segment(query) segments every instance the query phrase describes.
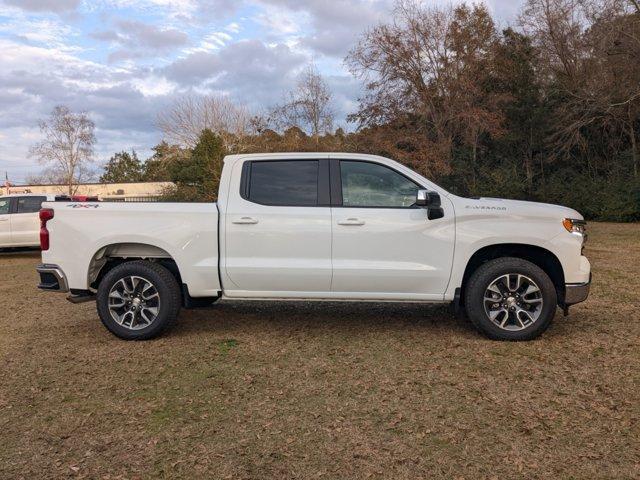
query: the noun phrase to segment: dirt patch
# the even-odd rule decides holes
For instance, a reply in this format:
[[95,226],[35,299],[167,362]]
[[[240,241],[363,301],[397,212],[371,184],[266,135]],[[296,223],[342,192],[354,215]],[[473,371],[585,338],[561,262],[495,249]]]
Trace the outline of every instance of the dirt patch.
[[221,303],[206,311],[184,311],[170,335],[149,342],[133,343],[116,340],[100,324],[93,304],[71,305],[62,296],[35,291],[37,253],[0,253],[0,478],[314,478],[640,478],[640,318],[637,293],[640,288],[640,225],[591,224],[588,254],[594,266],[594,284],[589,302],[573,308],[568,319],[558,314],[550,330],[537,341],[525,343],[488,342],[463,321],[452,318],[445,307],[385,304],[255,303]]

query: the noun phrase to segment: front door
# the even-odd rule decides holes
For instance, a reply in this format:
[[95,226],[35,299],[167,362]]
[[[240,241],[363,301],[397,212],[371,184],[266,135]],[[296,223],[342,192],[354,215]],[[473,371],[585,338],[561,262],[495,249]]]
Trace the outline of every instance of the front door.
[[330,292],[331,274],[331,209],[329,205],[328,160],[322,159],[305,160],[260,160],[245,162],[242,168],[242,179],[239,191],[230,192],[225,219],[225,271],[232,284],[225,289],[228,296],[322,296],[320,292]]
[[36,246],[40,244],[39,235],[40,226],[39,215],[39,211],[43,202],[47,200],[45,196],[26,196],[14,198],[15,205],[12,210],[11,219],[12,243],[17,246]]
[[[429,220],[427,210],[414,206],[417,190],[425,188],[389,166],[369,161],[341,160],[338,168],[332,168],[332,188],[339,188],[338,203],[333,209],[333,272],[332,291],[336,293],[343,292],[356,292],[354,297],[375,298],[441,300],[448,284],[453,257],[455,227],[452,208],[446,198],[442,198],[445,216],[436,220]],[[338,166],[338,162],[333,162],[332,166]]]
[[11,245],[11,222],[9,213],[10,213],[10,197],[2,197],[0,200],[0,248]]

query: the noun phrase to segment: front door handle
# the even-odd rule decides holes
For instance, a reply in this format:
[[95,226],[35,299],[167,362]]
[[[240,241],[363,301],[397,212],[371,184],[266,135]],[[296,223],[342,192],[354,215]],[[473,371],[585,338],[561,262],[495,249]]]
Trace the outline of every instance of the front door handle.
[[0,217],[0,222],[8,221],[8,218],[6,218]]
[[338,221],[337,223],[338,225],[351,226],[361,226],[365,224],[365,221],[357,218],[346,218],[348,219]]
[[258,220],[254,218],[246,216],[232,221],[233,224],[257,224]]

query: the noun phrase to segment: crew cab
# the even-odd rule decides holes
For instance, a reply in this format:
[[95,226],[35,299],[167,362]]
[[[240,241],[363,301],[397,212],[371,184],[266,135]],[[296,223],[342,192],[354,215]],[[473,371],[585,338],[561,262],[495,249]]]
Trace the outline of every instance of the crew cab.
[[0,196],[0,248],[19,247],[37,247],[40,245],[39,234],[40,228],[39,213],[42,203],[46,201],[54,201],[56,196],[43,194],[12,194],[10,195]]
[[564,309],[587,298],[591,278],[589,261],[582,253],[586,235],[584,218],[571,208],[530,202],[487,198],[463,198],[452,194],[402,164],[379,156],[339,153],[238,154],[225,157],[216,203],[140,203],[66,202],[46,203],[41,211],[42,265],[38,265],[41,289],[68,293],[72,303],[96,299],[99,317],[109,331],[124,339],[148,339],[161,333],[177,319],[180,308],[207,307],[220,298],[231,300],[290,300],[452,303],[457,310],[465,312],[474,325],[489,338],[504,340],[529,340],[539,335],[550,325],[558,306]]

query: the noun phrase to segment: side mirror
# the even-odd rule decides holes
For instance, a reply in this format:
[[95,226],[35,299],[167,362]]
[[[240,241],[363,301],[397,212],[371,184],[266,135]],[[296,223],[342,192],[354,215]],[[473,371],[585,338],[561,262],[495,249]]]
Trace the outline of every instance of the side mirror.
[[415,205],[424,208],[436,208],[441,206],[441,201],[440,196],[438,193],[426,190],[418,190],[417,193]]
[[431,220],[442,218],[444,215],[444,211],[441,205],[441,199],[439,193],[426,190],[418,190],[415,205],[427,209],[428,217]]

